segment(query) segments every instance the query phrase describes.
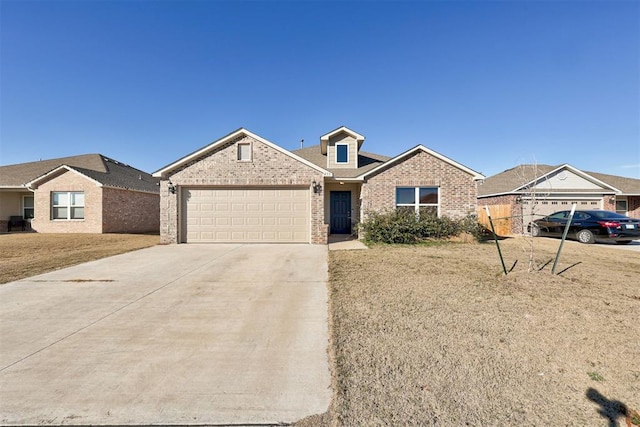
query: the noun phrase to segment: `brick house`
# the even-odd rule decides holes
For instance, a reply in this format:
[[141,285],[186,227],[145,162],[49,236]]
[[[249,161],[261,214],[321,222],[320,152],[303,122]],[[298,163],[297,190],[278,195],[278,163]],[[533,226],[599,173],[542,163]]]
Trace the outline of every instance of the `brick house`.
[[320,145],[289,151],[243,128],[237,130],[186,156],[156,171],[153,176],[161,179],[160,192],[161,241],[169,243],[216,242],[288,242],[326,244],[329,234],[349,235],[355,232],[357,223],[369,212],[400,208],[418,211],[429,210],[438,215],[459,218],[476,212],[477,182],[484,176],[420,144],[394,158],[361,151],[365,137],[345,127],[340,127],[320,137]]
[[4,166],[0,166],[0,231],[15,231],[19,223],[19,229],[29,229],[43,233],[136,233],[159,232],[159,191],[158,180],[149,174],[100,154],[83,155]]
[[539,164],[535,165],[521,165],[489,177],[478,188],[478,207],[488,206],[496,211],[507,212],[502,215],[511,217],[507,228],[511,234],[524,234],[529,223],[533,220],[558,211],[571,209],[572,204],[577,204],[577,209],[604,210],[617,212],[632,218],[640,218],[640,179],[583,171],[568,164],[555,166]]

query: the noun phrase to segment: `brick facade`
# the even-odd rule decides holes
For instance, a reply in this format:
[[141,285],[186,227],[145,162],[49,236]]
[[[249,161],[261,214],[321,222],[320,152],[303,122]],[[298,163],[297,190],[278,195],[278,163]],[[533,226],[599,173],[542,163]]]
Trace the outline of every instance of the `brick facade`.
[[113,188],[102,188],[102,205],[104,208],[102,216],[102,232],[107,233],[157,233],[160,226],[160,206],[159,204],[160,198],[159,194],[142,192]]
[[[323,192],[316,194],[311,189],[312,181],[322,183],[324,178],[321,172],[247,135],[242,135],[220,146],[215,150],[189,162],[167,176],[160,184],[160,226],[161,243],[177,243],[184,240],[183,232],[180,228],[183,223],[180,213],[181,187],[251,186],[255,187],[266,186],[293,186],[309,188],[311,217],[311,244],[327,244],[327,227],[324,222]],[[237,143],[251,143],[252,161],[237,161]],[[169,179],[179,190],[173,195],[168,188]]]
[[[42,233],[133,233],[158,232],[159,226],[159,194],[104,187],[75,172],[67,171],[60,175],[40,185],[34,193],[35,217],[30,224],[33,230]],[[61,191],[84,192],[84,219],[76,220],[52,220],[52,193]]]
[[[38,187],[34,194],[35,216],[32,222],[33,230],[43,233],[102,233],[102,189],[94,182],[75,172],[66,171],[61,175],[42,184]],[[85,203],[84,214],[85,219],[79,220],[51,220],[52,191],[77,191],[84,192]]]
[[362,185],[361,195],[363,202],[362,208],[366,216],[366,211],[381,211],[394,209],[396,201],[396,187],[402,186],[421,187],[430,187],[434,186],[439,188],[440,215],[456,219],[462,218],[476,212],[477,200],[477,187],[472,175],[458,168],[423,151],[417,151],[399,163],[395,164],[368,178]]

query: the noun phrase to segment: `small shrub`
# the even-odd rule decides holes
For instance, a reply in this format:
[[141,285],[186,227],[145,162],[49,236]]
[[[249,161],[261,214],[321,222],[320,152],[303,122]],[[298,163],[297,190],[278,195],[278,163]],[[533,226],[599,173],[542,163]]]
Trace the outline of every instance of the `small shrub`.
[[604,380],[604,378],[602,375],[595,371],[591,371],[593,372],[587,372],[588,375],[591,380],[600,382]]
[[453,220],[447,217],[438,217],[432,214],[425,214],[418,216],[411,210],[392,210],[384,212],[372,212],[367,214],[367,219],[359,224],[359,230],[362,234],[365,241],[372,243],[403,244],[413,244],[432,239],[444,239],[456,236],[463,232],[473,235],[478,241],[484,237],[484,227],[477,223],[476,218],[471,216],[460,220]]

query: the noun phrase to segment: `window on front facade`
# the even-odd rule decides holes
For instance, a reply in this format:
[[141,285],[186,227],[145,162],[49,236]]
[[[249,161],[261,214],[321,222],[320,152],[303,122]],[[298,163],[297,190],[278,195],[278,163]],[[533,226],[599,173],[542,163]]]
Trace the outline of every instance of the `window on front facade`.
[[438,187],[396,187],[396,209],[402,211],[408,211],[413,212],[418,215],[429,215],[438,216],[439,194]]
[[34,217],[34,196],[23,196],[23,219],[33,219]]
[[249,143],[239,143],[237,146],[237,160],[240,161],[250,161],[252,160],[251,155],[251,144]]
[[336,163],[348,163],[348,148],[349,148],[348,144],[336,144]]
[[627,204],[627,200],[616,200],[615,205],[615,212],[626,216],[627,214],[628,205]]
[[83,192],[52,192],[52,219],[57,220],[65,220],[84,219],[84,209],[85,201]]

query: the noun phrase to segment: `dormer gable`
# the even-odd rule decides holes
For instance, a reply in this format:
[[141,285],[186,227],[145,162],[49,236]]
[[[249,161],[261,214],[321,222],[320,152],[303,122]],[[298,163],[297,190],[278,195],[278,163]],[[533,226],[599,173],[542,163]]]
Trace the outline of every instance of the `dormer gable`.
[[326,156],[327,160],[326,165],[327,169],[353,169],[358,168],[358,154],[361,146],[364,141],[365,137],[351,130],[344,126],[342,126],[320,137],[320,145],[322,154]]

